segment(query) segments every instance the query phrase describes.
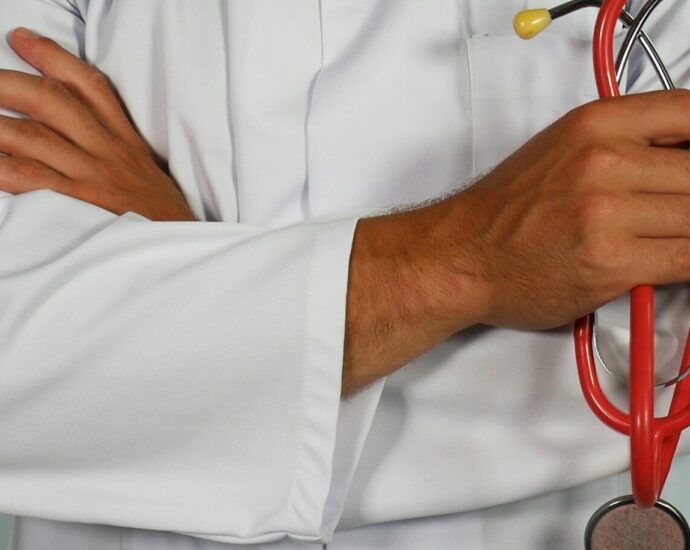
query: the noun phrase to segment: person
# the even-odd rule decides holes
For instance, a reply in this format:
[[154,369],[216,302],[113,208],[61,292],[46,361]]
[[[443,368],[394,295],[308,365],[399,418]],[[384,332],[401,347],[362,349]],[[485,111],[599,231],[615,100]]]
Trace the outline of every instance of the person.
[[[481,0],[431,3],[402,0],[199,2],[83,0],[2,0],[0,22],[10,41],[0,49],[0,190],[0,323],[2,383],[0,387],[0,489],[3,512],[17,515],[14,548],[310,548],[323,542],[330,548],[578,548],[581,541],[578,501],[607,500],[619,477],[565,491],[626,468],[626,441],[598,424],[582,399],[576,378],[569,322],[642,284],[685,283],[690,275],[688,153],[675,147],[690,138],[690,93],[683,90],[595,102],[588,47],[595,12],[573,16],[533,43],[521,43],[509,33],[512,14],[526,3]],[[688,80],[687,1],[665,4],[666,60]],[[646,89],[651,73],[638,62],[629,73],[630,90]],[[686,287],[671,287],[676,304]]]

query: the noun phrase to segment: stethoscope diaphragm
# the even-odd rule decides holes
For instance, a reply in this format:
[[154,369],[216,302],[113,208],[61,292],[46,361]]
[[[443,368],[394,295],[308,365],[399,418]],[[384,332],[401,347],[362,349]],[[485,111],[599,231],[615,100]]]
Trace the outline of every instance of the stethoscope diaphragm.
[[611,500],[599,508],[588,522],[585,532],[585,550],[643,550],[647,549],[690,550],[690,530],[684,517],[674,506],[660,499],[654,506],[647,508],[638,507],[635,503],[631,494]]

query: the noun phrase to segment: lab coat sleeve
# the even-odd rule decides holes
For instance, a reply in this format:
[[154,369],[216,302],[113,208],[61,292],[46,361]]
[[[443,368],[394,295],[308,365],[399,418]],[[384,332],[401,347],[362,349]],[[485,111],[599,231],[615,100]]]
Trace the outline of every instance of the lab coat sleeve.
[[[151,222],[133,213],[119,217],[87,203],[46,190],[14,196],[0,193],[0,512],[70,521],[100,523],[183,532],[230,542],[257,542],[291,538],[318,541],[328,537],[338,516],[378,390],[359,408],[356,400],[339,406],[348,263],[356,217],[269,229],[229,223]],[[80,0],[0,0],[0,34],[22,24],[53,38],[73,51],[79,51],[87,2]],[[0,67],[27,70],[3,41],[0,47]]]

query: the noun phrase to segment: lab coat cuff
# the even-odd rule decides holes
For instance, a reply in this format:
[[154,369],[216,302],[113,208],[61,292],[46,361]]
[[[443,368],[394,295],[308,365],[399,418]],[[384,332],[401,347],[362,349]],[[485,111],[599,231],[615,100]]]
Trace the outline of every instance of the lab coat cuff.
[[[321,226],[314,245],[308,285],[306,345],[302,408],[301,454],[293,490],[294,525],[291,532],[294,539],[325,541],[330,538],[342,510],[346,494],[380,395],[382,382],[378,383],[351,399],[341,400],[341,389],[348,276],[351,247],[358,217],[317,223]],[[318,525],[318,533],[313,532]]]
[[322,542],[331,542],[335,530],[343,513],[349,489],[374,417],[375,412],[379,403],[385,382],[385,378],[376,382],[364,390],[353,396],[341,401],[339,413],[330,492],[325,506],[322,531]]

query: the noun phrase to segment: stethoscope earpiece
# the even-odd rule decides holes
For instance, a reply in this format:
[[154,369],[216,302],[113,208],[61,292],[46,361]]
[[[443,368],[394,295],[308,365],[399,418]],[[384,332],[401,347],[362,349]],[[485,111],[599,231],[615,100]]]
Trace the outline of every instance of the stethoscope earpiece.
[[552,23],[552,17],[548,9],[532,9],[519,12],[515,17],[513,23],[514,29],[517,35],[523,39],[528,40],[538,35]]

